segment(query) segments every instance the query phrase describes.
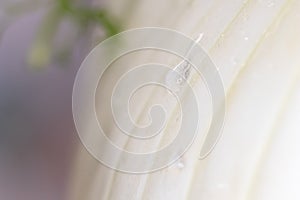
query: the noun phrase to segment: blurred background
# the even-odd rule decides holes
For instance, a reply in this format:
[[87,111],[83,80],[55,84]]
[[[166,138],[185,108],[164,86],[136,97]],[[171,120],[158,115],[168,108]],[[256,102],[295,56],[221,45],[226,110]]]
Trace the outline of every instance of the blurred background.
[[75,147],[79,142],[73,123],[72,112],[72,88],[76,72],[85,56],[95,44],[116,33],[122,28],[101,6],[101,0],[94,4],[90,1],[49,0],[0,0],[0,7],[0,136],[0,200],[7,200],[61,200],[65,198],[70,172],[70,167],[76,152]]

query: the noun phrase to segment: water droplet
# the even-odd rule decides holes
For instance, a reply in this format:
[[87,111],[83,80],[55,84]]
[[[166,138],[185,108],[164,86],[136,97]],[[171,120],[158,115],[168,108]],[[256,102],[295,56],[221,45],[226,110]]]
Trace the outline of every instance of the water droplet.
[[176,84],[181,84],[182,82],[182,78],[178,78],[176,82],[178,83]]
[[190,73],[190,66],[188,62],[186,61],[184,61],[180,63],[180,64],[176,66],[174,70],[170,70],[167,74],[165,80],[165,81],[167,85],[173,92],[177,92],[180,91],[184,84]]
[[177,113],[176,116],[175,122],[176,121],[177,122],[181,121],[181,113]]
[[244,37],[244,40],[248,41],[250,39],[248,37]]
[[224,189],[228,186],[226,184],[220,183],[218,185],[217,183],[217,188],[222,190],[223,189]]
[[195,41],[193,45],[192,45],[190,49],[187,53],[186,58],[179,63],[174,69],[169,71],[166,76],[165,81],[168,87],[174,92],[176,92],[180,91],[183,86],[185,82],[188,78],[190,74],[191,70],[191,65],[188,61],[189,56],[191,51],[196,44],[199,43],[202,38],[204,34],[202,32]]
[[268,7],[273,7],[275,5],[275,1],[273,0],[260,0],[259,2],[264,5]]
[[177,168],[182,169],[184,168],[184,163],[181,161],[180,160],[177,164]]
[[269,7],[273,7],[275,4],[275,2],[273,1],[269,1],[267,5]]
[[235,58],[232,58],[232,63],[233,65],[237,65],[237,62]]
[[181,79],[182,79],[178,73],[174,70],[171,70],[167,73],[166,77],[165,82],[168,87],[173,91],[171,92],[176,92],[180,91],[182,86],[180,80]]

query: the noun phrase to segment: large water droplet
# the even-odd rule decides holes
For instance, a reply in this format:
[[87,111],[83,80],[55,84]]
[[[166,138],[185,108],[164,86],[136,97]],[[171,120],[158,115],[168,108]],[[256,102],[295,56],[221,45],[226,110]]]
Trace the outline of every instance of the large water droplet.
[[[179,63],[174,69],[169,71],[166,76],[165,81],[168,87],[174,92],[178,92],[181,90],[189,76],[190,75],[191,67],[190,63],[185,59]],[[189,58],[190,54],[191,51],[196,44],[200,42],[204,35],[202,32],[197,38],[194,43],[191,47],[187,53],[186,58]]]
[[174,70],[170,70],[167,74],[165,80],[166,83],[169,88],[174,92],[179,92],[184,85],[184,84],[190,73],[190,66],[188,62],[186,61],[184,61],[177,65]]

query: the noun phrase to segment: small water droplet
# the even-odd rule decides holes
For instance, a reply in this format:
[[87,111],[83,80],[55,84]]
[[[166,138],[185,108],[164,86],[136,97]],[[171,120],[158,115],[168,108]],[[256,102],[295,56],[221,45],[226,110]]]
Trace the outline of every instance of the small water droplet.
[[190,70],[191,68],[188,62],[186,61],[184,61],[177,65],[174,70],[170,70],[167,74],[165,81],[167,85],[173,92],[177,92],[181,90],[181,89],[184,85],[185,80],[187,79],[190,73]]
[[167,86],[173,91],[171,92],[177,92],[181,90],[182,84],[181,86],[182,81],[180,83],[180,79],[182,80],[182,79],[178,73],[179,72],[173,71],[175,70],[170,70],[166,76],[166,77],[165,81]]
[[259,2],[264,5],[268,7],[273,7],[275,5],[275,1],[273,0],[260,0]]
[[223,189],[224,189],[228,186],[226,184],[220,183],[218,185],[217,183],[217,188],[222,190]]
[[269,7],[273,7],[275,4],[275,2],[273,1],[269,1],[267,5]]
[[233,65],[237,65],[237,62],[235,58],[232,58],[232,63]]
[[177,122],[181,121],[181,115],[182,114],[178,113],[175,120]]
[[176,84],[181,84],[182,82],[182,78],[178,78],[176,82],[178,83]]
[[184,163],[181,161],[180,160],[177,164],[177,168],[182,169],[184,168]]
[[248,41],[250,39],[248,37],[244,37],[244,40]]

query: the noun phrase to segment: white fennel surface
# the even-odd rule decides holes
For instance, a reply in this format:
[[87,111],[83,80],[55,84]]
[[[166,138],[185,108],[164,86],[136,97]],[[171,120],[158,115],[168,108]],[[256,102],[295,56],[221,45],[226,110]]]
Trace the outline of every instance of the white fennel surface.
[[[125,29],[154,26],[175,29],[192,38],[196,38],[201,32],[203,35],[200,44],[207,52],[218,68],[224,83],[227,103],[226,108],[226,119],[221,138],[212,153],[205,159],[199,161],[199,154],[205,133],[209,125],[210,117],[205,115],[205,108],[209,101],[206,94],[200,95],[204,109],[201,117],[204,125],[199,128],[199,136],[183,157],[174,164],[159,171],[147,174],[138,175],[126,174],[115,171],[98,163],[81,145],[75,158],[69,200],[167,200],[201,199],[214,200],[267,200],[300,199],[300,120],[300,0],[294,0],[138,0],[113,0],[100,3],[112,12],[115,17],[121,19]],[[172,129],[176,129],[176,117],[174,113],[168,118],[169,127],[165,130],[165,135],[149,142],[132,141],[121,137],[112,128],[111,135],[125,149],[135,151],[154,150],[165,144],[168,139],[172,138]],[[149,88],[149,94],[138,96],[140,103],[133,108],[133,116],[142,121],[146,118],[145,107],[154,103],[165,93],[155,88]],[[202,79],[188,72],[192,84],[201,91]],[[162,57],[155,57],[156,61],[177,63],[172,59],[167,61]],[[121,74],[113,71],[107,78],[113,79]],[[166,102],[176,112],[175,102]],[[138,64],[139,60],[128,62],[132,64]],[[111,122],[106,122],[108,130]],[[188,103],[188,96],[184,102]],[[87,133],[89,120],[87,119]]]

